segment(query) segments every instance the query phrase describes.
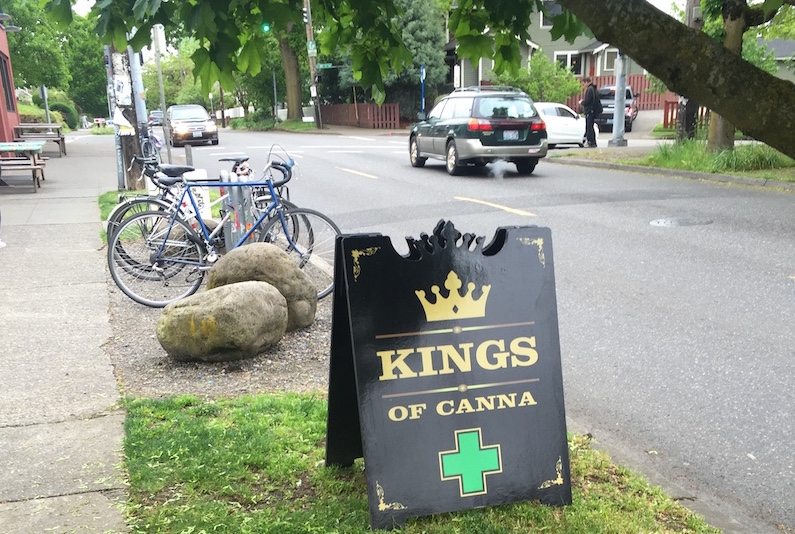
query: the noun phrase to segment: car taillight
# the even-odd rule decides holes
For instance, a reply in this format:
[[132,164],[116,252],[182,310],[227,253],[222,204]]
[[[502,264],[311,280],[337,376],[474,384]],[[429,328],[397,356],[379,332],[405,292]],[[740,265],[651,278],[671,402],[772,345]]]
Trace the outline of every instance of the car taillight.
[[546,129],[545,124],[543,121],[535,121],[531,123],[530,128],[531,131],[543,131]]
[[478,119],[470,119],[467,126],[467,130],[472,132],[487,131],[492,131],[493,129],[491,124],[489,121]]

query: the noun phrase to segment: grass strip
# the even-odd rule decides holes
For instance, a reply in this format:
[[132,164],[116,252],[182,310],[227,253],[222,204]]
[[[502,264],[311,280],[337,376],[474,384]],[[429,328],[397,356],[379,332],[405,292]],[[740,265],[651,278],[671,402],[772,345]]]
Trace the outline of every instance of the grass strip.
[[[129,475],[128,522],[133,532],[193,532],[287,534],[330,533],[365,533],[370,532],[364,469],[360,460],[349,470],[323,467],[327,401],[322,396],[303,394],[263,394],[229,399],[204,401],[192,396],[125,401],[128,414],[126,422],[125,459]],[[572,533],[622,533],[653,532],[716,533],[703,520],[630,471],[613,464],[607,455],[591,448],[588,437],[572,435],[570,443],[574,504],[560,509],[528,502],[413,519],[400,531],[411,534],[487,533],[491,534],[539,532]]]

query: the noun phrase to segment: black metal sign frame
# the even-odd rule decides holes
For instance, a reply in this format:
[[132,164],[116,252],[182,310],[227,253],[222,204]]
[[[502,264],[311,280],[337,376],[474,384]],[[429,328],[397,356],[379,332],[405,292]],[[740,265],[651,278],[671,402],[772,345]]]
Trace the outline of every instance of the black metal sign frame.
[[484,247],[484,238],[458,232],[451,222],[440,221],[432,235],[409,240],[409,255],[399,256],[388,238],[377,234],[342,236],[337,240],[326,463],[345,467],[364,456],[372,527],[391,528],[412,517],[527,500],[553,505],[571,504],[571,492],[550,229],[538,227],[499,227],[492,241]]

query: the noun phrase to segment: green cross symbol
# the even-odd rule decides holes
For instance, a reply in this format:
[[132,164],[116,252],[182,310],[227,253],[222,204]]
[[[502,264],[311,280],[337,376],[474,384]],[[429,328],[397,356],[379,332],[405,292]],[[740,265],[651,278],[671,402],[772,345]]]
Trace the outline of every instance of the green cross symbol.
[[480,427],[475,429],[455,430],[456,449],[439,452],[440,471],[442,480],[449,480],[458,479],[460,493],[461,497],[487,494],[486,475],[500,473],[502,472],[500,444],[483,447]]

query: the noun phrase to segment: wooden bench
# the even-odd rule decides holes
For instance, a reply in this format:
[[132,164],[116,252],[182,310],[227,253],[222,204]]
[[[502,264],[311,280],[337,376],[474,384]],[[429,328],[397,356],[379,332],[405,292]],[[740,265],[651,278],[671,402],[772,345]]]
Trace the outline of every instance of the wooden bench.
[[58,145],[59,151],[59,156],[66,155],[66,149],[65,138],[62,125],[55,123],[21,123],[14,127],[14,141],[53,141]]
[[47,133],[38,133],[34,134],[29,134],[18,135],[14,139],[14,141],[53,141],[59,146],[59,155],[66,155],[65,137],[61,134],[55,133],[51,134]]
[[40,180],[44,182],[44,162],[39,160],[34,163],[33,159],[22,157],[0,157],[0,177],[4,171],[16,172],[14,171],[31,171],[32,178],[33,182],[34,192],[41,187]]

